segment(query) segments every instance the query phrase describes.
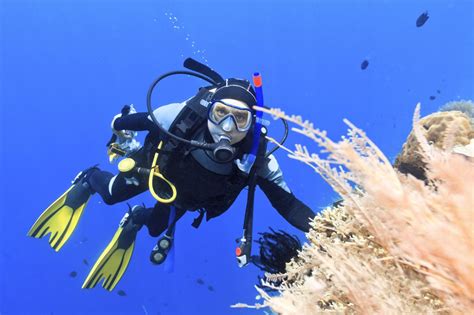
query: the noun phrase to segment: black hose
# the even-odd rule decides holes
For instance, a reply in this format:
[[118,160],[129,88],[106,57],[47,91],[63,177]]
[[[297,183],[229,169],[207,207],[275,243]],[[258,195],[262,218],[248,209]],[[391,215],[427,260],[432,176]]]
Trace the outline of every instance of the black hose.
[[188,140],[175,135],[171,133],[167,130],[161,126],[154,115],[152,106],[151,105],[151,100],[153,91],[157,84],[162,80],[170,76],[175,75],[181,74],[190,75],[204,80],[208,82],[213,85],[217,84],[212,80],[206,76],[194,72],[188,71],[173,71],[164,74],[154,80],[147,92],[147,109],[150,116],[153,121],[160,129],[163,132],[170,137],[176,140],[187,144],[191,146],[201,148],[207,150],[214,150],[217,145],[216,143],[203,143],[193,140]]
[[[153,113],[153,109],[151,104],[151,100],[153,92],[157,84],[162,80],[170,76],[182,74],[186,75],[190,75],[201,79],[213,85],[217,85],[217,82],[206,76],[201,74],[190,71],[174,71],[163,74],[159,77],[153,81],[147,93],[147,109],[150,116],[152,120],[160,129],[163,132],[170,137],[176,140],[187,144],[191,146],[201,148],[205,150],[214,150],[218,144],[216,143],[206,143],[200,142],[193,140],[188,140],[175,135],[170,132],[164,128],[160,124]],[[288,136],[288,124],[282,117],[281,120],[283,122],[285,131],[282,140],[279,142],[280,146],[277,145],[269,152],[264,156],[267,158],[276,151],[279,147],[284,144]]]
[[269,152],[265,155],[265,158],[267,158],[277,150],[286,142],[288,135],[288,130],[289,130],[287,121],[285,119],[281,118],[280,118],[284,125],[284,135],[282,139],[282,140],[279,141],[279,145],[275,145],[275,147]]

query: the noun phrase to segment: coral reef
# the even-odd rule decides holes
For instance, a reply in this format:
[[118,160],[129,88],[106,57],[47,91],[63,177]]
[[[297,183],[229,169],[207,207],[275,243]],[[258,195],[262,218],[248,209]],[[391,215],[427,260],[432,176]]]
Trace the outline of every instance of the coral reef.
[[348,136],[337,142],[330,140],[324,132],[314,128],[312,124],[296,116],[289,117],[277,109],[269,112],[275,116],[283,117],[300,126],[292,130],[303,134],[318,144],[328,154],[324,158],[316,154],[310,154],[306,147],[298,146],[295,151],[288,150],[291,157],[307,164],[322,176],[344,200],[339,206],[327,209],[314,219],[311,230],[307,235],[309,243],[304,245],[298,257],[287,264],[285,273],[266,275],[266,285],[278,291],[279,295],[271,296],[261,289],[256,288],[264,299],[264,303],[251,306],[258,308],[268,306],[279,314],[317,314],[326,312],[353,314],[395,314],[472,313],[474,309],[474,231],[473,227],[474,217],[474,169],[472,160],[461,154],[453,154],[452,147],[458,134],[456,128],[445,128],[444,145],[436,146],[427,139],[417,105],[413,125],[413,136],[417,144],[418,156],[423,159],[424,180],[400,173],[362,131],[346,120],[349,127]]
[[[434,113],[419,120],[422,127],[423,136],[427,139],[429,143],[438,148],[444,150],[456,148],[455,151],[462,147],[470,144],[471,139],[474,139],[474,125],[473,123],[474,103],[467,101],[462,101],[458,102],[450,102],[443,106],[442,111]],[[395,161],[394,165],[400,172],[413,175],[419,179],[426,180],[425,172],[426,164],[424,161],[419,149],[419,144],[413,131],[412,131]]]

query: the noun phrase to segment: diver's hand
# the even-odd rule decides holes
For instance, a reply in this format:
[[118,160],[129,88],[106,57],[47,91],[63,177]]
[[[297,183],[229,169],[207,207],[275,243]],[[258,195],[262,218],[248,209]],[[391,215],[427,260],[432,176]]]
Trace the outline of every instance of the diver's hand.
[[133,114],[137,112],[132,103],[129,105],[124,105],[122,109],[120,114],[115,115],[111,123],[111,127],[114,134],[123,139],[130,139],[134,138],[137,134],[133,131],[127,130],[116,130],[114,127],[115,119],[120,118],[130,114]]
[[137,112],[133,104],[129,104],[131,105],[124,105],[121,111],[121,113],[122,117],[127,115],[129,114],[133,114]]

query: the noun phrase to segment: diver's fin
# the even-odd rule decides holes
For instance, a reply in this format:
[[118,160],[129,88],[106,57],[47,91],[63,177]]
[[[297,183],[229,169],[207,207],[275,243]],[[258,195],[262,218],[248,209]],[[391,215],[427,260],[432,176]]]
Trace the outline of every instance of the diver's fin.
[[76,180],[72,186],[43,212],[30,229],[27,235],[32,237],[41,238],[50,233],[49,243],[55,251],[59,251],[72,234],[76,227],[86,205],[91,195],[90,191],[87,184],[81,180]]
[[134,248],[136,235],[141,226],[133,223],[128,212],[120,223],[120,225],[113,238],[94,265],[82,286],[83,289],[93,288],[104,278],[102,285],[106,290],[112,291],[119,281],[125,272],[130,261]]

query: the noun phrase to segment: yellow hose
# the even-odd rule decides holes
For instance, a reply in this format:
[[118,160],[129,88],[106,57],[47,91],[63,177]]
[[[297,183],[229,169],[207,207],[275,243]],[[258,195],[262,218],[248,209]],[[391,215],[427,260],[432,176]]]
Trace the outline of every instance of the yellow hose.
[[[158,146],[158,151],[155,153],[150,171],[148,183],[150,192],[155,199],[159,202],[164,203],[171,203],[176,199],[177,193],[176,187],[160,173],[158,165],[156,165],[158,159],[159,153],[158,153],[162,146],[163,141],[161,141]],[[172,191],[172,195],[170,198],[166,199],[160,197],[155,191],[153,185],[153,177],[156,176],[160,178],[166,182],[170,187]]]

